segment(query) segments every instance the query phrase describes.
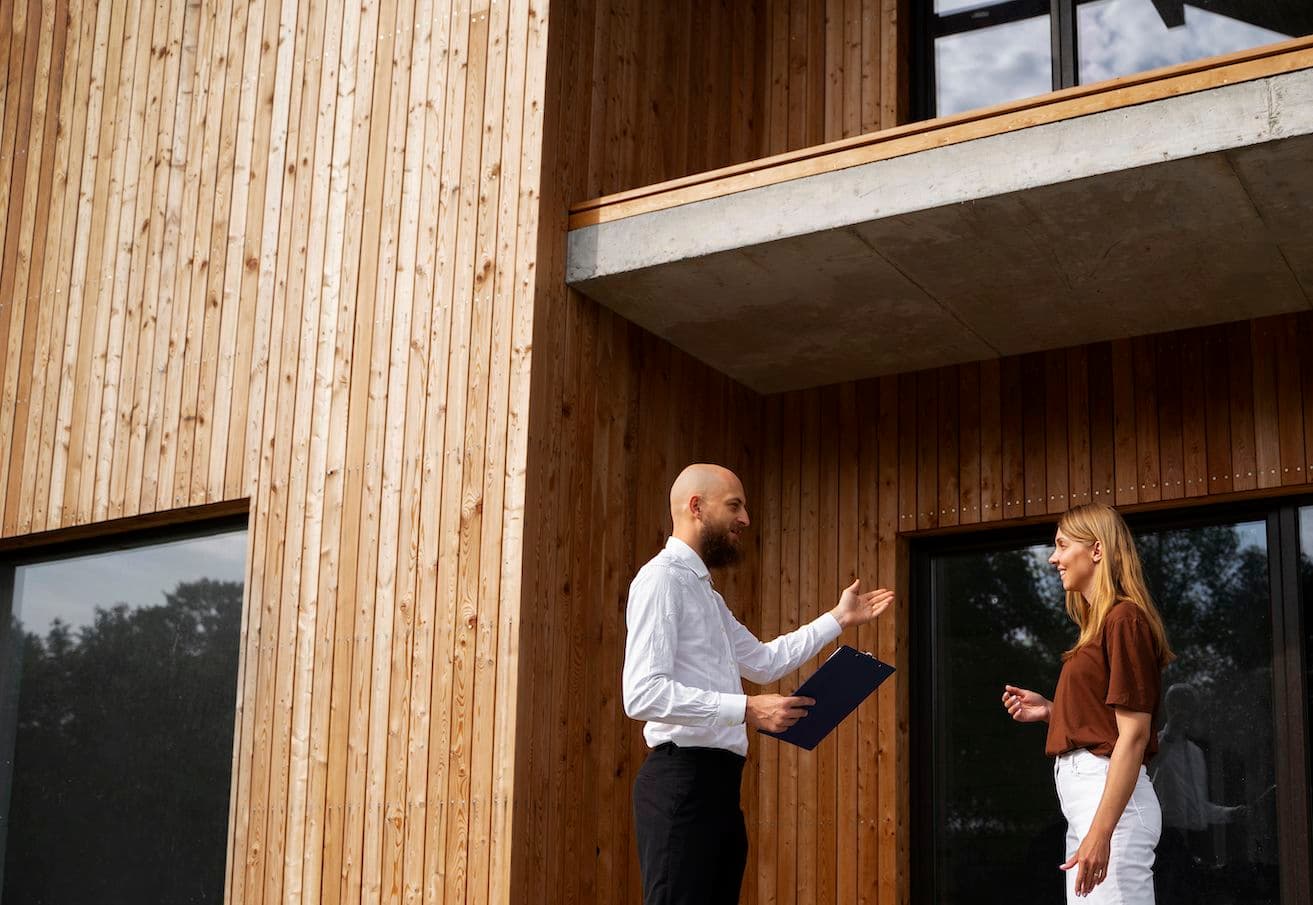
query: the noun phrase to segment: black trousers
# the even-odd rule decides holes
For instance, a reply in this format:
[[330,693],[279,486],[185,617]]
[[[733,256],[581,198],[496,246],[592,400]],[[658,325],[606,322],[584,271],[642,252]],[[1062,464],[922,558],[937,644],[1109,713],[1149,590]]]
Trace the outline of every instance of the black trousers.
[[747,836],[740,804],[740,787],[745,759],[732,752],[714,748],[680,748],[668,742],[650,752],[636,778],[632,794],[644,905],[737,905],[747,856]]

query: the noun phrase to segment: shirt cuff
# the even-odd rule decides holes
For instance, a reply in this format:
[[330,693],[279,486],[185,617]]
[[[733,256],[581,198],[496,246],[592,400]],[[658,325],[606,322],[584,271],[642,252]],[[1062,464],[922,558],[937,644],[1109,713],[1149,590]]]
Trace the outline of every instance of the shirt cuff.
[[838,638],[842,633],[842,627],[832,613],[828,611],[813,622],[818,634],[822,639],[822,643],[828,643]]
[[735,694],[721,693],[719,696],[717,718],[718,724],[722,726],[735,726],[745,723],[746,702],[747,696],[742,694]]

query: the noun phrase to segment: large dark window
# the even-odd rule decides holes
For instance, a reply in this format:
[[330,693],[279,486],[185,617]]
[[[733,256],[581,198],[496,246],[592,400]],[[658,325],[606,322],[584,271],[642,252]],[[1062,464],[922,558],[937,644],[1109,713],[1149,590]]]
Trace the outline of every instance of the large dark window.
[[[1300,510],[1300,552],[1299,569],[1302,605],[1303,630],[1305,637],[1305,691],[1308,696],[1306,718],[1313,723],[1313,505]],[[1313,782],[1313,776],[1309,776],[1310,782]]]
[[1313,33],[1313,4],[1305,0],[1000,0],[914,0],[919,15],[913,20],[917,58],[914,105],[917,118],[942,116],[1220,54],[1229,53]]
[[219,903],[223,895],[246,532],[223,524],[202,535],[134,543],[130,546],[0,564],[0,634],[4,668],[0,672],[0,851],[3,855],[0,900],[5,905],[108,905],[145,903]]
[[[1178,659],[1165,672],[1159,754],[1149,768],[1165,814],[1156,870],[1160,902],[1308,905],[1309,863],[1308,692],[1309,629],[1302,617],[1313,550],[1313,509],[1303,510],[1304,556],[1301,565],[1295,507],[1214,513],[1188,522],[1132,521],[1148,582],[1162,612]],[[1032,688],[1051,697],[1074,628],[1064,611],[1061,587],[1047,558],[1052,549],[1051,527],[1040,531],[937,544],[916,553],[918,667],[922,680],[914,684],[914,765],[914,794],[920,799],[916,899],[961,905],[997,902],[999,890],[1010,890],[1009,901],[1062,901],[1061,863],[1065,826],[1053,788],[1052,761],[1043,754],[1046,726],[1014,724],[999,703],[1005,682]]]

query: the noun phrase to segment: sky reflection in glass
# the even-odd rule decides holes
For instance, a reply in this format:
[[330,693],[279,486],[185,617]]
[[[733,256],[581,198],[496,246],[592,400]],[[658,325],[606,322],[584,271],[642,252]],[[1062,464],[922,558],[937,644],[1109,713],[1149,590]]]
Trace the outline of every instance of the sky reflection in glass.
[[943,116],[1048,92],[1052,85],[1049,17],[1045,15],[1015,22],[939,38],[935,43],[936,89],[936,115]]
[[1211,56],[1229,53],[1284,40],[1285,35],[1189,5],[1184,8],[1185,25],[1168,28],[1150,0],[1099,0],[1078,6],[1078,41],[1081,84],[1087,84]]

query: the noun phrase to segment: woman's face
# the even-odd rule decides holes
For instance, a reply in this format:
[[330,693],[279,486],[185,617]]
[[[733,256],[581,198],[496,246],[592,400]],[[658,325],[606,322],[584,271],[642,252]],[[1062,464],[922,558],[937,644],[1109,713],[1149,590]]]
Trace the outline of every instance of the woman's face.
[[1088,597],[1093,581],[1096,566],[1102,556],[1101,545],[1097,541],[1091,546],[1066,536],[1060,528],[1055,535],[1055,548],[1048,561],[1057,568],[1065,591],[1082,593]]

